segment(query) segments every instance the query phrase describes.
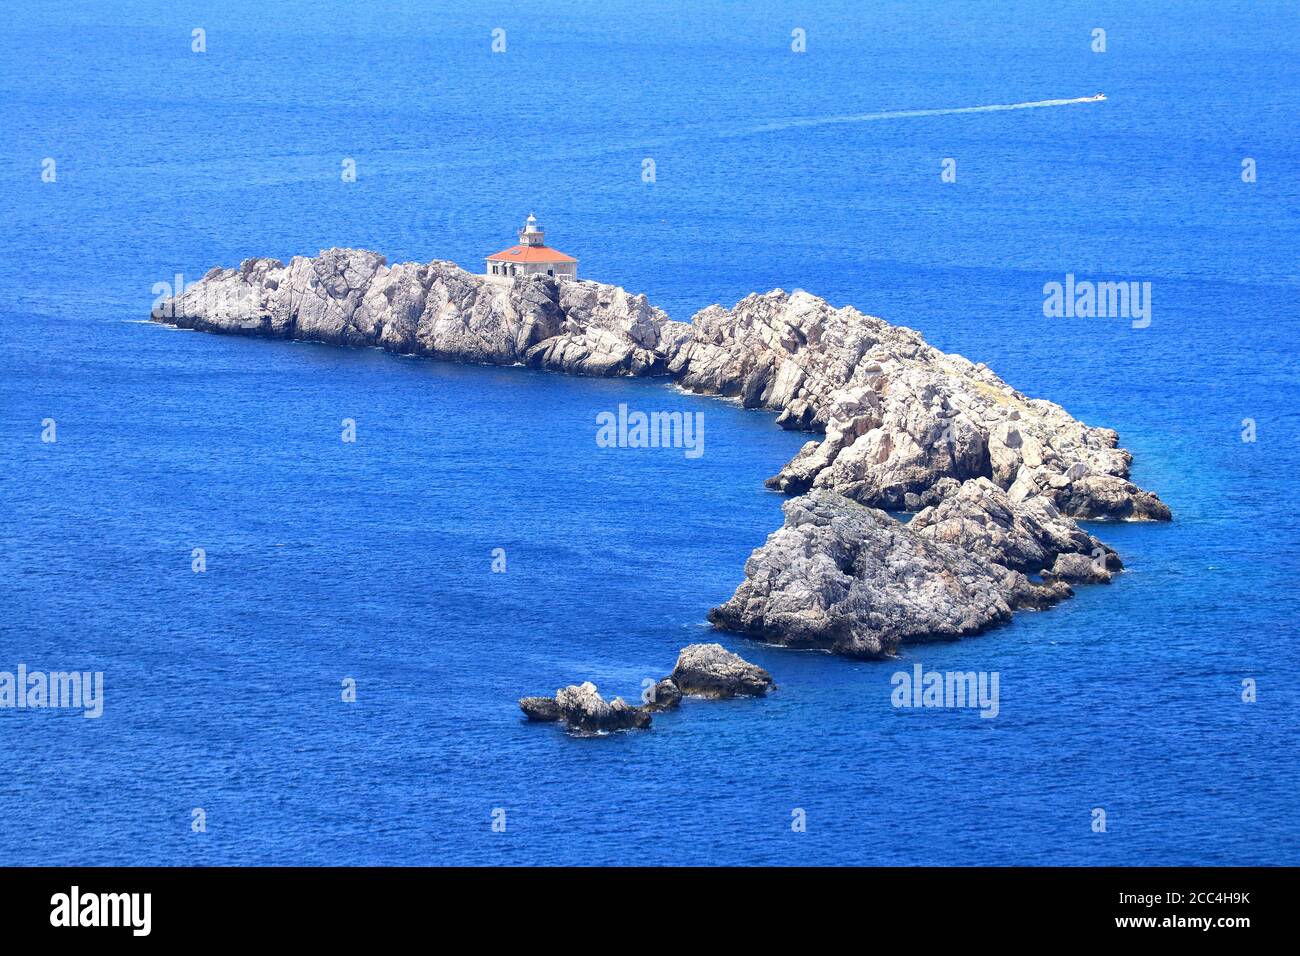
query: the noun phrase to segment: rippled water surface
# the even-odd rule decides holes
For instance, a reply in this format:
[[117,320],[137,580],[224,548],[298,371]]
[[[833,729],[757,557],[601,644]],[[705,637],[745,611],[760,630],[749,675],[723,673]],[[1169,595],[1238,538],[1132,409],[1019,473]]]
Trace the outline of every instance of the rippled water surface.
[[[180,5],[151,2],[19,4],[0,36],[0,226],[7,267],[0,271],[0,670],[103,670],[104,715],[0,709],[0,863],[1297,863],[1296,441],[1297,37],[1294,12],[1253,3],[1001,5],[824,3],[792,15],[779,4],[572,3],[536,16],[513,4],[356,5],[329,17],[308,3]],[[688,702],[643,733],[584,740],[521,722],[515,699],[585,678],[626,697],[669,670],[681,645],[712,637],[703,616],[736,587],[745,558],[780,522],[780,499],[761,485],[808,437],[779,431],[770,417],[645,381],[602,381],[176,331],[145,323],[157,284],[257,255],[287,257],[337,245],[379,249],[393,261],[450,258],[476,270],[533,210],[585,275],[644,292],[676,318],[771,287],[801,288],[912,327],[1091,423],[1115,427],[1135,457],[1134,478],[1172,505],[1174,524],[1092,527],[1129,565],[1114,583],[970,641],[907,648],[900,662],[864,663],[720,638],[774,674],[781,688],[764,701]],[[1152,282],[1152,323],[1042,317],[1042,285],[1065,274]],[[597,449],[595,415],[623,403],[643,410],[703,411],[706,453]],[[998,671],[1001,713],[892,708],[890,675],[919,661],[926,669]],[[795,121],[1085,96],[1101,89],[1106,103],[830,123]],[[1088,49],[1096,25],[1108,29],[1107,53]],[[957,159],[957,183],[940,182],[942,159]],[[491,54],[492,28],[507,30],[507,52]],[[1258,182],[1241,182],[1242,158],[1257,160]],[[492,549],[505,548],[507,573],[490,573]],[[807,30],[807,53],[790,52],[793,28]],[[356,444],[339,441],[343,418],[357,421]],[[190,52],[193,28],[206,29],[207,53]],[[191,572],[192,548],[206,549],[207,572]],[[1107,833],[1090,831],[1094,807],[1107,811]],[[57,443],[41,443],[42,420],[57,421]],[[191,833],[193,808],[206,810],[207,833]],[[357,703],[339,700],[344,678],[356,680]],[[1242,703],[1242,680],[1257,681],[1258,702]]]

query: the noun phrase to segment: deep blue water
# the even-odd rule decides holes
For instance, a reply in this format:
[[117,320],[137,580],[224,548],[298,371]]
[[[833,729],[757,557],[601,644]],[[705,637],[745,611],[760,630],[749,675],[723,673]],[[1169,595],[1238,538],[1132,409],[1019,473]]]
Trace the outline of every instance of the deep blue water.
[[[650,5],[606,0],[533,9],[514,4],[131,3],[16,3],[0,29],[0,317],[0,668],[104,670],[105,713],[0,710],[0,864],[429,863],[1297,863],[1296,475],[1300,52],[1296,5],[1251,3],[883,3]],[[450,258],[476,270],[532,210],[588,276],[644,292],[676,318],[771,287],[802,288],[915,328],[1093,424],[1114,426],[1135,456],[1134,478],[1172,505],[1174,524],[1093,528],[1125,557],[1129,572],[1058,607],[965,642],[907,648],[901,662],[862,663],[720,639],[773,672],[781,689],[765,701],[689,702],[644,733],[583,740],[522,722],[514,700],[586,678],[630,699],[690,641],[712,638],[703,616],[738,584],[744,559],[780,523],[780,500],[761,485],[803,442],[760,414],[641,381],[599,381],[398,358],[377,351],[204,336],[145,324],[155,284],[255,255],[291,256],[338,244],[381,250],[392,261]],[[1065,274],[1152,282],[1153,323],[1042,317],[1042,284]],[[595,415],[618,406],[705,412],[705,454],[597,449]],[[890,675],[919,661],[928,669],[999,671],[1002,712],[892,709]],[[1102,89],[1105,104],[811,125],[789,120],[1080,97]],[[958,159],[957,183],[939,181],[943,158]],[[490,573],[492,548],[506,549],[508,572]],[[340,442],[341,419],[357,420],[358,442]],[[790,52],[792,28],[807,30],[807,53]],[[1241,182],[1242,158],[1257,160],[1258,182]],[[207,53],[190,52],[193,28],[207,30]],[[194,807],[207,810],[207,833],[190,832]],[[340,181],[341,159],[356,159],[357,182]],[[358,702],[340,701],[342,679],[356,679]],[[1096,26],[1108,31],[1104,55],[1088,48]],[[1107,833],[1090,831],[1094,807],[1107,810]],[[507,52],[491,54],[494,27],[507,30]],[[57,420],[57,443],[40,442],[44,418]],[[1241,702],[1244,678],[1258,681],[1258,702]],[[194,547],[207,550],[207,572],[190,571]],[[807,833],[791,832],[794,807],[807,811]]]

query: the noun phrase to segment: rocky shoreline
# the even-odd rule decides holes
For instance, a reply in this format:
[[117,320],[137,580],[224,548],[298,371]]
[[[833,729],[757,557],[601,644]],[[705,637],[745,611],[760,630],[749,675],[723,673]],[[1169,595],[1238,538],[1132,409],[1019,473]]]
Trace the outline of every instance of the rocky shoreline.
[[[708,614],[714,625],[787,646],[823,648],[853,657],[889,657],[904,642],[964,637],[1005,621],[1019,608],[1046,608],[1072,594],[1071,583],[1104,583],[1123,566],[1117,554],[1079,527],[1075,520],[1169,521],[1170,510],[1157,496],[1129,481],[1131,458],[1112,429],[1086,426],[1053,402],[1024,396],[985,366],[927,345],[918,333],[799,291],[749,295],[730,309],[710,305],[688,323],[673,321],[641,296],[607,284],[533,276],[500,283],[443,261],[388,265],[383,255],[332,248],[313,258],[245,260],[238,269],[214,269],[180,295],[155,302],[154,321],[202,331],[383,348],[394,352],[485,364],[528,366],[591,376],[664,376],[695,393],[738,399],[745,407],[772,409],[780,427],[817,434],[767,484],[788,495],[784,525],[751,555],[735,596]],[[535,705],[537,715],[585,707],[557,701]],[[567,697],[596,705],[583,684]],[[915,512],[905,524],[885,511]]]

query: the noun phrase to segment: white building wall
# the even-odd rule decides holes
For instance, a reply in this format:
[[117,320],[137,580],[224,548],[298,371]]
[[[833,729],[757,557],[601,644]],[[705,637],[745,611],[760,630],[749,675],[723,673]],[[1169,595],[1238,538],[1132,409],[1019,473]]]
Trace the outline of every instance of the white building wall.
[[[512,274],[507,270],[506,275],[550,274],[575,278],[577,269],[576,263],[568,262],[538,263],[514,263],[495,261],[498,268],[504,267],[508,270],[511,266],[515,270]],[[495,260],[487,260],[485,272],[489,275],[493,275],[492,268]]]

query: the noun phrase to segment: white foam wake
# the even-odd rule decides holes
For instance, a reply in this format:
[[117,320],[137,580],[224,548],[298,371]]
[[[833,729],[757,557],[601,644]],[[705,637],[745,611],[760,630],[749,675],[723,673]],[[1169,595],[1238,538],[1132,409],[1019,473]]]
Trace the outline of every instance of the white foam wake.
[[771,123],[746,129],[743,133],[771,132],[794,128],[865,122],[903,118],[926,117],[1050,107],[1102,102],[1094,97],[1065,98],[1012,104],[1002,104],[953,108],[891,111],[862,114],[794,119]]

